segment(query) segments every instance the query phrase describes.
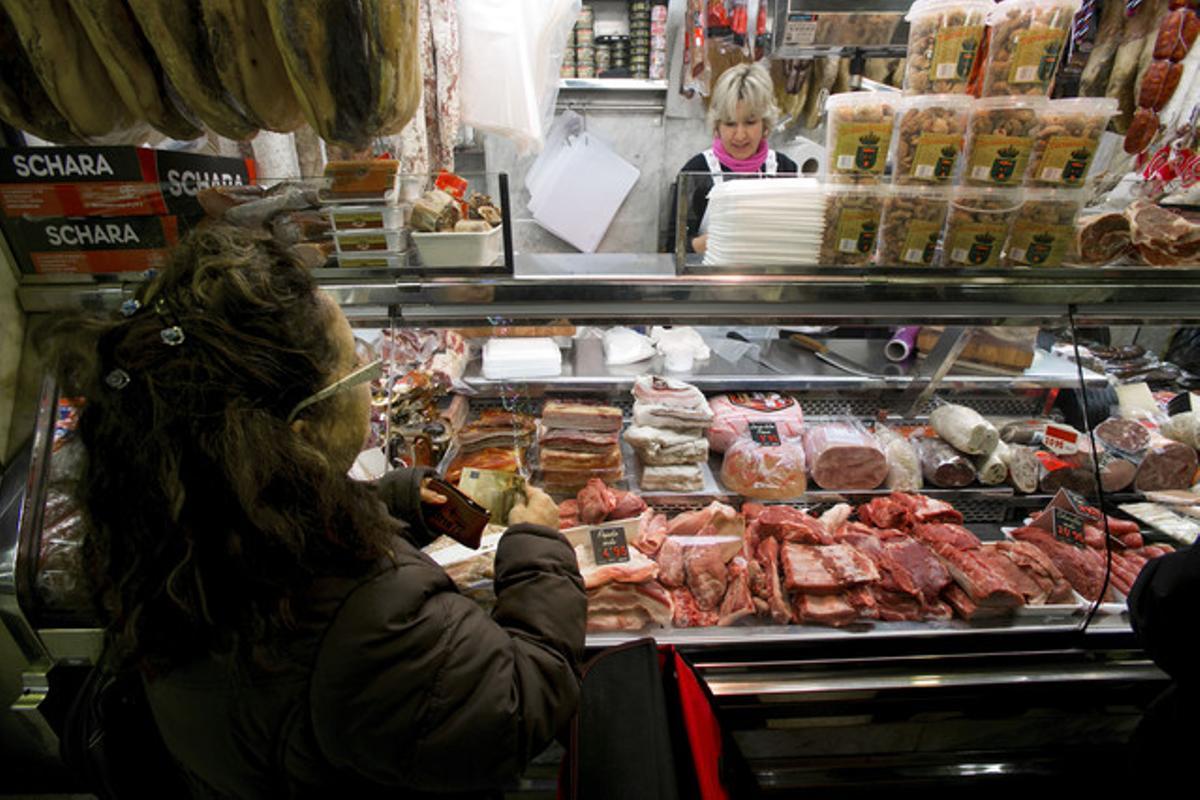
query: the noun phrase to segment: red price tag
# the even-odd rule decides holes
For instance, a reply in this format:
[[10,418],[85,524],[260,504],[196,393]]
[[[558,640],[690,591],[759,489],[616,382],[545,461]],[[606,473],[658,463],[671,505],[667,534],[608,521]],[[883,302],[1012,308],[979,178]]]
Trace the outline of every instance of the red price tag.
[[1078,432],[1071,429],[1051,425],[1047,425],[1043,437],[1043,444],[1051,451],[1060,455],[1074,454],[1078,452]]

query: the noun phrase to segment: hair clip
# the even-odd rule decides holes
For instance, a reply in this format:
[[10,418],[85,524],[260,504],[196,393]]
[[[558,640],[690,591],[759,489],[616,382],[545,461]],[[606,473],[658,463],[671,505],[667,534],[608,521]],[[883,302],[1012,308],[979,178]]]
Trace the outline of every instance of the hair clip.
[[115,368],[106,375],[105,380],[106,385],[115,390],[119,390],[123,389],[129,384],[131,379],[129,374],[121,368]]
[[120,309],[122,315],[127,318],[133,316],[141,307],[141,303],[135,299],[131,298],[122,302]]
[[185,335],[183,329],[177,325],[161,329],[160,336],[164,344],[173,347],[181,345],[185,339]]

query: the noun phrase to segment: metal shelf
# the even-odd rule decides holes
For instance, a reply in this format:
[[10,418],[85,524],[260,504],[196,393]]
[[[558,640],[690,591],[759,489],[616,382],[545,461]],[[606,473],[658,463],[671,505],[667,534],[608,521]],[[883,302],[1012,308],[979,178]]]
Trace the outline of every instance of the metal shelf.
[[564,78],[559,81],[559,91],[628,91],[651,92],[666,92],[669,85],[667,80],[647,80],[627,78]]

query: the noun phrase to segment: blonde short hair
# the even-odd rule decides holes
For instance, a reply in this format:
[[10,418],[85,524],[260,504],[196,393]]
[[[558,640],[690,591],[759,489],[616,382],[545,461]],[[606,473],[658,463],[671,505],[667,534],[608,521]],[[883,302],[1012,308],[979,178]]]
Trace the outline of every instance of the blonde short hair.
[[720,123],[736,119],[737,104],[744,101],[747,112],[762,119],[764,124],[764,137],[768,135],[779,117],[779,109],[775,106],[773,82],[767,69],[758,63],[743,63],[730,68],[721,74],[713,90],[707,116],[710,127],[715,134]]

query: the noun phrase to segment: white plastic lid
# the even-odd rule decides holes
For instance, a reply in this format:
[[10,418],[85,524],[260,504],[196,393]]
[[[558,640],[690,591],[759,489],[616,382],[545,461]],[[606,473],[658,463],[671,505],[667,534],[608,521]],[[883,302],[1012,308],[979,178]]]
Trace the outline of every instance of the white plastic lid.
[[[987,19],[988,24],[992,25],[1004,18],[1009,11],[1015,10],[1061,8],[1073,15],[1079,10],[1083,0],[1003,0],[992,8]],[[1065,25],[1069,26],[1069,19]]]
[[906,21],[911,22],[920,17],[930,14],[957,11],[974,12],[982,14],[987,14],[995,4],[993,0],[915,0],[905,17]]
[[907,95],[898,103],[898,108],[901,112],[916,108],[921,109],[925,108],[946,107],[956,108],[956,110],[966,111],[970,109],[976,101],[971,95],[963,94],[933,94],[929,95]]
[[1048,101],[1045,112],[1050,113],[1057,112],[1061,113],[1111,117],[1120,112],[1119,99],[1110,97],[1078,97],[1052,100]]
[[1030,187],[1024,189],[1023,202],[1056,203],[1082,205],[1082,193],[1076,188],[1058,188],[1048,187],[1042,188]]
[[1021,94],[1014,96],[1002,96],[982,98],[974,102],[974,111],[980,112],[1010,109],[1016,110],[1025,109],[1031,109],[1039,112],[1044,111],[1050,101],[1043,96],[1037,95],[1026,96]]
[[949,202],[954,187],[940,185],[922,184],[893,184],[886,187],[886,196],[891,197],[918,198],[933,201]]
[[826,111],[843,106],[883,106],[895,109],[901,98],[900,93],[882,92],[867,92],[845,92],[829,95],[826,104]]

